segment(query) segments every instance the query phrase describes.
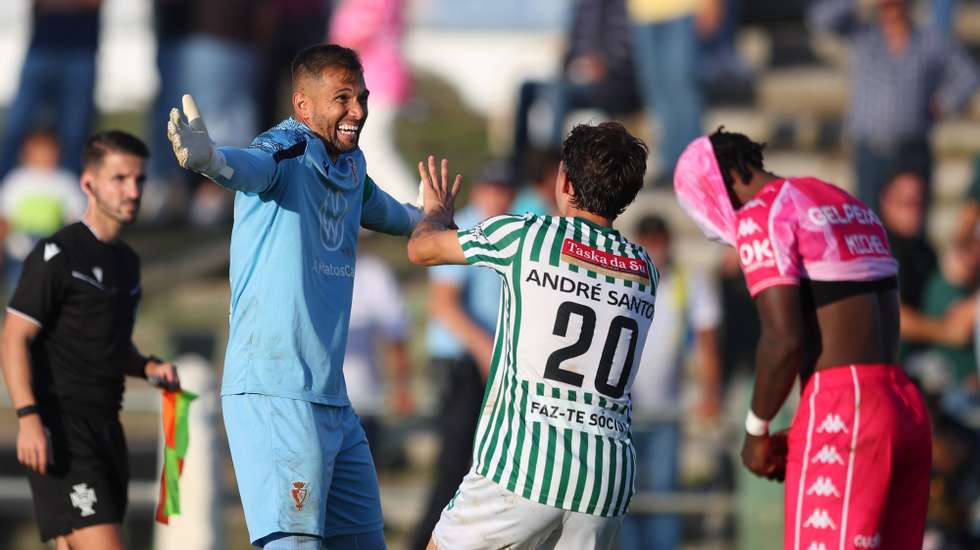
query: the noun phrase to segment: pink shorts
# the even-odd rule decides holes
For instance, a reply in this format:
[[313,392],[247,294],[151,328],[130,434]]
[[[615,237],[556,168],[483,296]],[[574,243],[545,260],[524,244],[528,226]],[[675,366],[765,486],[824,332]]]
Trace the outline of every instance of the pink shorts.
[[789,431],[786,482],[784,550],[846,550],[854,549],[921,550],[927,506],[931,465],[931,425],[921,394],[899,367],[888,365],[851,365],[819,371],[810,378],[803,392],[800,406]]

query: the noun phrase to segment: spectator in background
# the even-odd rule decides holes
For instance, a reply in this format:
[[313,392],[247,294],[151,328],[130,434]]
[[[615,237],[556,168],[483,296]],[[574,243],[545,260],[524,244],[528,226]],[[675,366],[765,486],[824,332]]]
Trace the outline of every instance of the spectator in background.
[[879,213],[879,194],[899,163],[923,175],[927,185],[926,203],[929,203],[933,157],[928,135],[936,120],[956,112],[971,96],[980,84],[980,75],[971,59],[954,38],[932,26],[919,26],[913,23],[909,0],[875,0],[875,22],[863,24],[856,13],[856,0],[820,0],[812,5],[809,14],[810,25],[816,30],[836,33],[851,42],[851,93],[846,125],[853,144],[858,198]]
[[379,450],[382,416],[388,403],[392,411],[402,415],[411,413],[414,408],[410,390],[411,368],[407,346],[408,334],[408,321],[398,284],[389,266],[380,258],[367,254],[358,254],[354,279],[353,296],[344,365],[344,374],[350,401],[360,419],[369,443],[376,468],[380,469]]
[[560,155],[557,151],[548,150],[539,152],[531,161],[529,184],[520,191],[514,201],[511,213],[517,214],[554,215],[557,207],[555,191],[555,182],[558,175],[561,160]]
[[934,28],[943,33],[948,34],[954,33],[954,20],[958,6],[960,0],[931,0],[930,13],[930,21]]
[[364,66],[365,82],[371,93],[371,125],[365,127],[360,137],[360,146],[371,155],[371,173],[380,186],[399,201],[414,202],[418,194],[418,179],[407,170],[396,143],[396,122],[398,111],[409,97],[411,84],[409,71],[402,53],[402,41],[405,24],[402,0],[344,0],[339,5],[331,25],[330,41],[357,50]]
[[[159,79],[159,88],[149,113],[148,125],[151,154],[148,163],[148,176],[142,203],[143,219],[155,220],[168,215],[166,209],[172,201],[172,197],[187,197],[188,176],[175,161],[170,143],[166,137],[169,109],[180,102],[181,95],[187,91],[182,78],[182,48],[191,31],[192,20],[188,15],[192,10],[192,0],[153,0],[154,29],[157,40],[156,62]],[[183,211],[182,206],[171,205]]]
[[[264,35],[267,39],[260,45],[262,58],[258,88],[258,107],[260,128],[272,127],[290,112],[289,92],[290,70],[292,60],[298,51],[312,44],[323,42],[327,34],[333,0],[271,0],[265,7],[263,18]],[[376,105],[372,96],[372,108]]]
[[[980,273],[980,242],[954,243],[943,253],[940,268],[932,273],[927,282],[923,299],[923,314],[933,318],[942,318],[958,304],[967,309],[974,309],[977,298],[972,295],[976,289],[977,278]],[[945,374],[944,378],[951,387],[963,387],[968,385],[975,390],[977,386],[977,369],[973,354],[971,323],[968,338],[961,342],[936,342],[930,349],[939,361]]]
[[81,171],[81,153],[90,130],[94,111],[94,94],[96,70],[96,54],[99,40],[101,0],[33,0],[31,38],[22,67],[19,87],[7,115],[0,148],[0,179],[14,167],[25,136],[38,125],[38,114],[46,114],[58,137],[62,166],[76,174]]
[[722,252],[722,259],[720,267],[720,290],[723,314],[722,331],[723,335],[721,348],[723,360],[722,378],[724,387],[735,377],[741,374],[751,376],[754,370],[756,343],[760,335],[760,326],[757,311],[747,288],[741,269],[737,252],[733,247],[725,247]]
[[752,71],[738,54],[736,47],[736,33],[740,15],[741,0],[720,0],[709,3],[704,9],[704,14],[697,19],[700,38],[700,55],[699,68],[700,78],[705,85],[717,91],[709,95],[709,102],[716,93],[721,98],[738,98],[740,93],[751,92],[752,82]]
[[[425,550],[434,527],[443,509],[453,496],[470,467],[473,442],[492,355],[493,339],[496,330],[501,283],[498,274],[491,270],[446,265],[430,268],[429,304],[431,321],[428,330],[428,350],[434,374],[440,378],[438,425],[441,441],[434,483],[424,514],[416,528],[409,547],[415,550]],[[459,228],[469,228],[488,218],[509,212],[516,194],[511,182],[506,164],[491,161],[471,186],[468,206],[457,212],[455,220]]]
[[0,210],[6,234],[5,243],[5,276],[8,290],[12,291],[20,275],[22,263],[38,241],[52,234],[63,226],[81,219],[85,209],[86,199],[79,187],[78,180],[71,172],[59,167],[60,153],[56,136],[48,132],[34,131],[24,140],[21,156],[21,164],[8,173],[0,187]]
[[944,317],[931,317],[924,313],[927,280],[938,267],[935,250],[922,235],[925,212],[926,183],[922,176],[914,172],[902,171],[891,178],[882,191],[880,200],[882,221],[886,229],[893,256],[898,260],[901,275],[899,279],[901,327],[901,363],[930,344],[962,345],[970,340],[969,329],[974,323],[967,307],[954,308]]
[[[688,352],[693,351],[697,359],[700,401],[696,413],[703,418],[715,418],[720,410],[720,359],[718,351],[718,329],[721,317],[721,308],[715,283],[699,272],[677,263],[671,257],[671,229],[661,217],[649,216],[641,220],[636,229],[636,242],[645,248],[661,275],[657,293],[656,314],[642,354],[643,368],[638,370],[631,391],[634,416],[632,434],[638,457],[636,483],[638,490],[659,493],[669,493],[678,489],[681,434],[681,383]],[[634,513],[625,518],[620,537],[620,547],[626,550],[648,549],[651,541],[656,541],[656,548],[666,550],[679,548],[681,533],[680,518],[671,514],[645,515]]]
[[634,59],[644,106],[650,116],[651,125],[660,129],[657,133],[660,149],[659,173],[654,179],[655,184],[669,185],[678,158],[689,142],[701,135],[703,100],[698,81],[699,49],[698,33],[704,35],[714,33],[721,21],[722,8],[718,0],[626,0],[633,26]]
[[980,547],[980,520],[975,511],[980,503],[980,455],[976,431],[941,411],[929,411],[933,421],[933,468],[926,529],[922,550],[966,550]]
[[972,240],[980,241],[980,154],[975,158],[973,172],[973,178],[963,199],[963,205],[959,214],[959,219],[954,230],[954,241],[959,242],[964,242]]
[[[267,12],[270,0],[194,0],[185,16],[190,18],[190,32],[181,51],[181,81],[187,88],[181,92],[193,95],[203,116],[207,119],[210,136],[217,143],[227,146],[244,147],[258,131],[257,106],[255,93],[259,66],[258,52],[255,45],[264,42],[262,16]],[[196,225],[210,225],[223,219],[229,210],[230,196],[215,185],[199,185],[189,213],[191,222]]]
[[510,162],[514,178],[523,178],[525,167],[525,156],[529,147],[529,117],[531,110],[540,99],[550,101],[552,119],[546,148],[553,151],[560,148],[564,132],[566,115],[574,109],[595,108],[614,116],[630,113],[640,108],[641,104],[637,91],[633,62],[633,47],[629,21],[623,0],[577,0],[574,4],[565,52],[558,77],[552,81],[525,81],[521,86],[515,113],[514,132]]

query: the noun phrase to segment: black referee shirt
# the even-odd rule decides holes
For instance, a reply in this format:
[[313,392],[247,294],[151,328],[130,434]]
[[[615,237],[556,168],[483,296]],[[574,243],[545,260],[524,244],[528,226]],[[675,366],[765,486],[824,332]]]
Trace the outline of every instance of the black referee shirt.
[[122,241],[107,243],[100,241],[86,225],[80,222],[65,227],[50,237],[39,242],[26,259],[19,282],[8,311],[40,326],[41,330],[32,343],[30,350],[34,392],[40,409],[54,413],[70,412],[86,415],[116,415],[121,406],[125,374],[142,376],[144,363],[131,343],[137,305],[141,296],[139,257]]

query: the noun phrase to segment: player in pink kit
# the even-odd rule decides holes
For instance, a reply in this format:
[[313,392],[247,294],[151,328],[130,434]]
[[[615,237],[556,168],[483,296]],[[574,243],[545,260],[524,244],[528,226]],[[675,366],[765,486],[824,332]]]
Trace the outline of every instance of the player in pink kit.
[[[743,464],[757,475],[779,480],[785,476],[785,550],[922,549],[931,462],[931,424],[920,393],[898,365],[899,313],[897,270],[882,223],[869,208],[839,188],[815,178],[783,178],[764,171],[762,147],[745,136],[720,130],[692,142],[679,160],[675,173],[675,188],[682,207],[711,238],[736,246],[748,285],[760,315],[762,331],[757,350],[755,385],[742,453]],[[767,421],[775,416],[800,374],[803,398],[787,436],[769,434]]]

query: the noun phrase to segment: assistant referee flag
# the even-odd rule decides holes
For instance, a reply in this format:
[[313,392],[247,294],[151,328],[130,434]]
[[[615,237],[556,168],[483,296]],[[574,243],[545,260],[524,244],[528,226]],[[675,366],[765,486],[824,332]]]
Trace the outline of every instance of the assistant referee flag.
[[164,463],[161,475],[160,497],[156,515],[156,521],[163,524],[169,524],[169,516],[180,514],[179,488],[178,480],[183,468],[183,464],[189,442],[188,414],[190,402],[197,398],[195,394],[185,391],[164,391],[162,405],[162,420],[165,443],[164,450]]

